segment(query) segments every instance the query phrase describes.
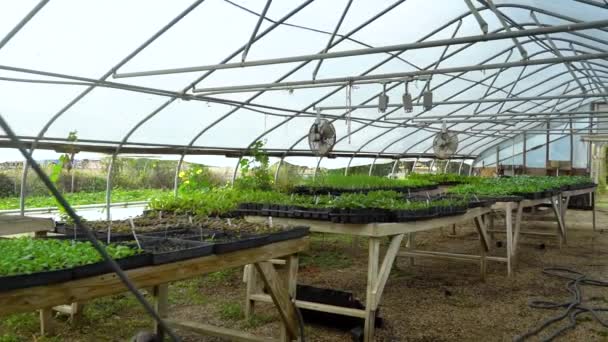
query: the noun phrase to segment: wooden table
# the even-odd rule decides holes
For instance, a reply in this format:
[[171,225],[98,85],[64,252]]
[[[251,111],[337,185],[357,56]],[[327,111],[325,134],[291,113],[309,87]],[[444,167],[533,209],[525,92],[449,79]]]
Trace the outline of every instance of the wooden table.
[[54,230],[54,221],[50,218],[43,218],[15,215],[0,215],[0,236],[21,234],[30,233],[35,233],[36,236],[44,236],[46,233]]
[[[317,303],[296,300],[296,306],[307,309],[362,318],[365,320],[364,331],[364,342],[373,341],[376,312],[381,301],[382,295],[392,267],[397,256],[445,258],[449,259],[480,262],[482,276],[485,275],[487,260],[506,262],[507,258],[491,257],[486,255],[490,247],[487,229],[487,221],[484,217],[491,212],[490,208],[479,208],[469,209],[465,214],[418,221],[397,223],[344,224],[325,221],[272,217],[272,223],[292,225],[308,225],[312,232],[317,232],[369,237],[366,301],[365,309],[355,309]],[[415,250],[415,233],[435,229],[469,220],[474,220],[480,237],[481,251],[479,255],[474,255]],[[246,314],[250,315],[255,301],[270,302],[271,298],[262,292],[256,281],[255,271],[246,276],[247,282],[247,299]],[[385,255],[380,264],[380,242],[387,237],[390,241]],[[254,216],[249,216],[245,218],[253,223],[268,220],[266,217]],[[401,243],[407,234],[407,245],[405,250],[401,251]]]
[[[146,267],[125,271],[129,278],[137,288],[152,288],[156,310],[161,317],[167,317],[168,299],[168,283],[230,268],[253,264],[260,275],[273,302],[278,309],[283,325],[280,341],[290,341],[296,339],[299,332],[295,308],[291,300],[295,295],[298,261],[297,254],[309,248],[309,237],[304,237],[270,244],[256,248],[246,249],[219,255],[213,255],[166,264]],[[32,311],[43,308],[49,309],[54,306],[72,302],[80,302],[127,291],[126,287],[114,273],[56,284],[15,290],[0,293],[0,316],[15,313]],[[260,337],[237,330],[213,326],[202,323],[165,319],[170,326],[193,331],[198,333],[240,341],[279,341],[275,338]],[[280,276],[268,260],[284,258],[289,271]],[[159,327],[155,326],[156,331],[160,332]]]
[[[563,191],[552,196],[545,198],[533,200],[523,200],[519,202],[497,202],[492,207],[492,211],[504,213],[505,221],[505,230],[498,230],[494,228],[493,216],[490,217],[489,230],[490,234],[497,233],[506,233],[507,263],[508,276],[512,274],[517,255],[517,251],[521,235],[526,235],[558,237],[560,247],[567,242],[567,230],[565,219],[569,202],[571,197],[579,195],[589,194],[593,203],[592,208],[592,220],[593,230],[596,231],[595,193],[596,187],[584,189]],[[530,221],[550,221],[556,223],[556,232],[552,233],[535,230],[531,230],[521,231],[521,224],[523,220]],[[549,216],[538,213],[533,213],[524,215],[524,208],[535,208],[541,205],[545,205],[550,207]],[[515,217],[512,216],[515,211]]]

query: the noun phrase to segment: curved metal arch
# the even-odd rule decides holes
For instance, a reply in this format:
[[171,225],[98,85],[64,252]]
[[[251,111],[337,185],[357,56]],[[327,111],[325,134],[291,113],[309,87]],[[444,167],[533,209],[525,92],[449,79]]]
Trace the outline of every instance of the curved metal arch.
[[[265,132],[260,135],[254,140],[250,143],[249,147],[258,140],[262,138],[279,127],[290,121],[290,120],[299,114],[294,114],[294,117],[288,118],[269,129]],[[440,30],[442,30],[449,26],[455,22],[455,20],[459,20],[469,15],[472,15],[470,11],[458,17],[447,24],[441,27]],[[505,4],[498,7],[506,7],[525,8],[525,6],[509,6],[509,4]],[[539,11],[539,13],[547,14],[548,15],[552,15],[552,13],[548,11]],[[303,137],[293,145],[289,148],[291,149],[301,141],[305,137]],[[554,13],[553,17],[560,17],[565,18],[558,14]],[[534,10],[534,7],[528,8],[528,10]],[[486,8],[481,8],[481,10],[486,10]],[[341,86],[338,90],[342,88]]]
[[[354,154],[355,155],[370,143],[397,128],[390,128],[365,142]],[[396,143],[411,136],[421,130],[419,129],[405,135],[392,142],[383,148],[379,153],[382,153]],[[512,51],[515,47],[514,45],[509,48],[502,51],[486,60],[490,60],[500,56],[508,51]],[[448,99],[459,95],[460,94],[473,88],[477,83],[466,88],[462,89],[458,92],[448,97]],[[526,78],[536,73],[555,65],[547,65],[534,71],[525,77]],[[463,109],[469,106],[471,104],[467,104],[445,115],[446,117]],[[479,82],[487,80],[498,75],[503,71],[499,71],[488,76]],[[502,88],[505,88],[516,83],[515,81],[501,87],[500,91],[505,91]],[[531,57],[545,53],[547,51],[540,51],[529,56]],[[379,119],[394,112],[400,108],[397,108],[389,112],[377,119]],[[529,40],[522,43],[524,44],[532,42],[532,40]],[[426,111],[421,112],[417,116],[423,115]],[[417,143],[409,147],[414,147],[420,143]],[[426,141],[428,137],[422,140]],[[405,152],[409,151],[409,148],[405,151]],[[494,91],[491,94],[498,92]],[[493,107],[491,106],[487,108]]]
[[[478,146],[475,146],[472,152],[480,150],[481,148],[485,149],[480,153],[486,152],[485,151],[500,145],[505,142],[516,138],[523,133],[513,133],[513,135],[505,136],[504,138],[500,139],[495,143],[486,148],[482,145]],[[543,124],[543,121],[527,123],[517,128],[520,129],[526,129],[528,128],[533,129],[533,128]],[[567,105],[570,109],[588,105],[592,104],[594,100],[590,100],[590,101],[571,104]],[[481,139],[467,145],[466,147],[472,146],[482,142]],[[567,113],[568,112],[562,112]]]
[[[122,147],[133,133],[146,122],[156,115],[176,100],[178,97],[173,97],[159,106],[156,110],[153,111],[136,124],[123,139],[112,156],[112,158],[108,168],[108,174],[111,174],[114,162]],[[313,2],[315,0],[308,0],[293,9],[279,20],[251,40],[252,43],[260,39],[272,31],[282,23]],[[211,70],[198,77],[195,81],[191,83],[180,92],[185,93],[196,85],[196,84],[205,79],[215,71]],[[106,199],[106,208],[108,212],[108,218],[110,214],[111,200],[110,191],[111,193],[111,178],[108,176]],[[246,44],[235,51],[219,63],[226,63],[245,50]],[[180,159],[176,168],[176,175],[180,172],[185,154],[183,154]],[[178,179],[176,178],[174,186],[176,189],[178,186]]]
[[[463,19],[472,14],[471,12],[467,12],[449,21],[445,24],[418,40],[420,42],[425,40],[440,32]],[[268,134],[273,131],[290,121],[299,115],[296,112],[292,117],[288,118],[276,125],[267,130],[261,134],[249,144],[248,148],[254,143]],[[344,86],[341,86],[336,89],[330,93],[319,100],[315,102],[309,106],[304,111],[314,106],[320,102],[331,96],[344,88]],[[305,138],[304,136],[290,146],[286,151],[287,152],[291,150]],[[376,68],[391,60],[393,58],[389,58],[378,65],[362,74],[372,71]],[[470,46],[475,43],[470,43],[465,46],[465,48]],[[435,65],[439,61],[432,63],[429,67]],[[458,52],[463,50],[463,47],[457,50]],[[500,29],[496,31],[499,32],[505,29]],[[400,56],[400,53],[395,54]],[[395,85],[399,87],[399,84]],[[330,121],[334,122],[335,120]],[[453,53],[449,55],[453,55]]]
[[[520,128],[524,128],[551,120],[552,118],[548,117],[541,120],[537,123],[533,122],[522,125]],[[499,142],[503,142],[516,137],[521,133],[514,133],[512,134],[505,134],[505,137]],[[458,150],[460,151],[471,146],[476,144],[483,140],[484,138],[477,140],[462,147]],[[587,102],[569,104],[569,106],[579,106],[586,105],[591,103],[595,100],[591,100]],[[566,84],[570,84],[574,80],[570,80],[561,84],[556,87],[552,88],[550,91],[560,88]],[[602,79],[608,79],[608,76],[598,76]],[[470,152],[476,151],[480,148],[478,147]],[[563,102],[575,100],[576,99],[570,99]],[[464,139],[463,141],[467,140],[473,136]],[[608,74],[608,71],[601,71],[607,74]],[[491,128],[497,126],[495,125],[488,127]],[[561,113],[567,114],[567,112],[563,112]],[[564,109],[560,109],[560,111]],[[563,75],[564,73],[560,74]],[[577,107],[573,108],[576,109]],[[494,146],[495,144],[491,145]]]
[[[511,135],[506,135],[502,138],[497,139],[496,142],[488,146],[487,145],[483,145],[484,141],[483,139],[479,139],[466,145],[462,148],[469,148],[472,146],[474,146],[470,152],[471,154],[476,151],[478,151],[483,148],[482,153],[493,148],[507,141],[517,138],[522,133],[514,133]],[[564,110],[570,110],[575,109],[583,105],[593,103],[593,101],[589,101],[581,103],[580,102],[567,104],[559,109],[560,111]],[[525,123],[517,128],[519,129],[533,129],[533,128],[543,124],[543,122],[539,120],[539,122],[531,122]],[[479,144],[479,146],[475,145]],[[562,113],[568,113],[567,112]]]
[[[169,23],[164,26],[137,48],[130,53],[99,78],[100,81],[104,81],[110,77],[115,71],[127,63],[143,50],[166,32],[206,0],[196,0],[177,16],[172,19]],[[91,85],[74,98],[52,116],[39,132],[30,150],[31,154],[36,147],[36,142],[43,138],[45,134],[54,122],[93,90],[96,88],[96,85]],[[22,175],[20,208],[23,214],[24,208],[24,197],[25,193],[24,188],[26,182],[29,166],[26,162],[24,166]]]
[[[362,24],[356,27],[349,32],[345,34],[339,39],[332,42],[331,47],[335,46],[376,20],[391,11],[395,8],[402,4],[405,0],[398,0],[366,21]],[[193,137],[184,149],[184,152],[179,159],[182,161],[186,154],[188,149],[192,147],[197,140],[204,134],[219,123],[239,110],[241,106],[236,108],[221,116],[208,125]],[[303,62],[278,79],[278,82],[288,77],[309,63],[310,62]],[[244,103],[249,103],[266,92],[263,90],[258,92],[247,100]],[[260,139],[256,139],[253,143],[248,145],[247,148],[251,147],[254,142]],[[326,96],[328,97],[334,94],[332,93]]]
[[[404,153],[410,151],[413,147],[417,146],[427,140],[431,137],[427,137],[404,150]],[[551,50],[543,50],[535,53],[530,56],[534,56],[547,53],[551,53]],[[395,143],[402,140],[406,138],[407,136],[399,139],[395,141],[389,145],[381,151],[383,152]],[[452,112],[445,115],[446,117],[467,107],[469,105],[464,105],[464,106],[455,111]],[[524,79],[537,72],[543,69],[538,69],[520,79]],[[528,87],[528,88],[517,93],[516,96],[526,92],[533,87]],[[506,87],[511,85],[515,85],[517,81],[514,81],[502,87]],[[539,82],[537,85],[545,82],[556,77],[553,76],[543,81],[544,82]],[[485,110],[494,107],[500,103],[496,103],[484,109]],[[548,68],[556,66],[561,66],[561,64],[554,64],[552,65],[548,65],[547,69]],[[529,41],[523,42],[522,45],[534,42],[530,39]],[[571,51],[568,49],[558,49],[560,50]],[[480,124],[476,124],[468,128],[474,127]],[[557,75],[560,76],[565,73],[561,73]]]
[[[515,47],[513,46],[507,49],[498,54],[485,61],[487,61],[500,56],[500,54],[504,53],[507,51],[512,51]],[[304,139],[305,139],[305,136],[295,142],[288,150],[292,149]],[[351,135],[362,129],[366,127],[368,125],[364,125],[364,126],[359,128],[351,133]],[[524,25],[529,26],[539,26],[534,23],[527,23]],[[381,116],[375,120],[378,121],[382,119],[382,118],[386,116],[391,113],[388,113],[388,114]],[[379,134],[383,134],[381,135],[388,133],[388,131],[391,131],[395,128],[393,128]],[[373,97],[368,100],[362,103],[366,103],[374,99],[376,97]],[[533,42],[535,41],[531,39],[532,40],[526,41],[526,43]],[[467,48],[474,44],[468,44],[468,45],[464,47]],[[366,143],[357,151],[359,151],[368,143]],[[503,29],[499,29],[493,32],[498,32]],[[459,49],[457,52],[461,51],[463,49]],[[607,44],[608,44],[608,42],[602,42]],[[584,44],[588,47],[589,45]],[[458,76],[465,74],[463,73]],[[416,132],[412,132],[411,134],[415,133]],[[436,61],[433,65],[437,63]],[[336,120],[332,120],[332,122],[334,121]],[[373,141],[372,139],[370,142]]]
[[[547,82],[548,81],[560,77],[569,73],[568,71],[563,71],[565,72],[558,73],[544,80],[539,82],[534,85],[527,88],[526,91]],[[539,96],[545,95],[566,85],[568,85],[575,81],[574,79],[570,79],[559,84],[552,88],[542,92]],[[540,105],[543,105],[553,100],[544,100],[542,104],[538,104],[528,109],[528,111],[536,108]],[[425,139],[409,147],[405,152],[414,147],[418,145],[429,138],[425,138]],[[516,108],[528,102],[527,101],[515,105],[508,109],[511,110]],[[465,129],[474,128],[482,123],[475,123]],[[470,135],[460,142],[476,137],[475,135]],[[494,107],[498,105],[498,102],[484,109],[486,110]],[[463,146],[457,151],[462,151],[467,146]],[[585,79],[588,77],[577,77],[580,79]],[[573,89],[567,92],[568,94],[576,89]],[[568,99],[567,101],[576,100],[574,99]],[[494,127],[497,125],[493,125],[489,127]],[[425,150],[429,152],[429,149]],[[482,139],[476,140],[478,141]]]
[[[413,132],[401,138],[394,141],[378,152],[382,153],[391,146],[400,141],[410,136],[417,132]],[[570,39],[561,38],[560,41],[574,42],[582,46],[601,51],[601,50],[589,45],[575,41],[569,40]],[[378,138],[377,136],[363,144],[357,152],[359,152],[367,145]],[[535,41],[531,39],[526,41],[522,43],[522,45],[534,42]],[[547,52],[546,51],[539,51],[531,56]],[[392,129],[384,132],[380,134],[380,136],[386,134],[390,131],[392,131]],[[514,46],[513,45],[510,49],[511,52],[513,50]],[[468,105],[464,105],[461,109],[463,109]],[[604,44],[608,44],[608,41],[605,41]],[[530,26],[536,26],[531,23]],[[454,112],[445,115],[448,116]],[[396,109],[391,112],[393,112],[399,109]],[[546,67],[552,66],[551,64]],[[418,114],[420,115],[425,112]],[[410,150],[408,149],[406,152]],[[495,73],[498,74],[499,72]],[[553,39],[556,40],[558,39]]]

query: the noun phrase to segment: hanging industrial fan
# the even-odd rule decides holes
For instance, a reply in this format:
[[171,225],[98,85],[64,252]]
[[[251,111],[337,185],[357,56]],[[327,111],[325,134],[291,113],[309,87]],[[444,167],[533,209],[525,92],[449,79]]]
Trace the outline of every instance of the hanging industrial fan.
[[308,140],[310,148],[316,155],[320,156],[324,156],[328,154],[332,149],[336,141],[336,132],[333,124],[326,119],[321,119],[318,111],[317,113],[317,118],[313,124],[310,128],[308,136]]
[[441,159],[445,159],[454,154],[458,147],[458,136],[455,132],[451,132],[447,130],[445,122],[441,132],[437,133],[433,141],[433,149],[436,156]]

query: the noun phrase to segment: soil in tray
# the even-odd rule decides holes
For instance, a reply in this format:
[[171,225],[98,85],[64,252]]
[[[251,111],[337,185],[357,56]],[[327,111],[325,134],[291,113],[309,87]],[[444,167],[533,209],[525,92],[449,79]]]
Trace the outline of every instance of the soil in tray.
[[152,254],[152,264],[161,264],[205,256],[209,255],[213,253],[213,245],[210,243],[188,240],[164,238],[157,238],[139,237],[139,241],[144,251]]

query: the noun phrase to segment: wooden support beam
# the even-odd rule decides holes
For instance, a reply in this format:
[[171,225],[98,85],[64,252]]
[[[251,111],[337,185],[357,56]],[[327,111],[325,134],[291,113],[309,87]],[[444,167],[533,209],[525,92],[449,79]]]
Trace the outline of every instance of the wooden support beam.
[[[304,237],[271,244],[255,248],[247,249],[219,255],[213,255],[160,265],[144,267],[126,271],[127,275],[137,288],[143,288],[179,280],[187,279],[197,275],[214,272],[233,267],[238,267],[253,262],[257,262],[276,258],[304,251],[309,247],[309,237]],[[8,314],[33,311],[43,307],[51,308],[57,305],[74,302],[81,302],[104,296],[125,292],[126,288],[119,278],[113,273],[56,284],[20,289],[0,293],[0,316]]]
[[291,340],[297,338],[299,329],[297,322],[297,315],[295,307],[290,298],[288,290],[283,285],[273,265],[267,262],[259,262],[255,264],[256,269],[259,273],[273,301],[279,312],[280,316],[287,331],[290,336],[287,337]]
[[165,320],[167,324],[173,327],[190,331],[201,334],[239,342],[279,342],[279,340],[267,337],[261,337],[234,329],[224,328],[202,323],[187,321],[181,321],[170,319]]
[[49,232],[54,230],[54,221],[50,218],[41,218],[16,215],[0,215],[0,236],[40,232]]
[[[154,300],[154,306],[156,311],[161,318],[166,318],[168,314],[168,284],[164,283],[153,287],[152,292]],[[154,331],[163,341],[164,332],[159,324],[156,321],[154,324]]]
[[377,281],[372,290],[372,294],[374,299],[372,307],[373,311],[377,310],[379,304],[387,281],[394,262],[401,245],[402,239],[403,241],[404,234],[400,234],[391,238],[389,246],[386,252],[379,272]]
[[[299,300],[296,300],[295,303],[298,308],[317,311],[337,314],[347,316],[354,317],[365,318],[365,310],[349,308],[338,306],[318,303]],[[249,298],[254,301],[258,301],[268,303],[273,303],[272,299],[269,295],[265,294],[254,294]]]
[[[463,254],[443,252],[428,251],[416,250],[408,251],[400,251],[397,256],[410,257],[429,257],[433,258],[454,260],[463,261],[479,262],[481,256],[479,255]],[[507,257],[485,256],[486,260],[490,261],[503,262],[507,262]]]

